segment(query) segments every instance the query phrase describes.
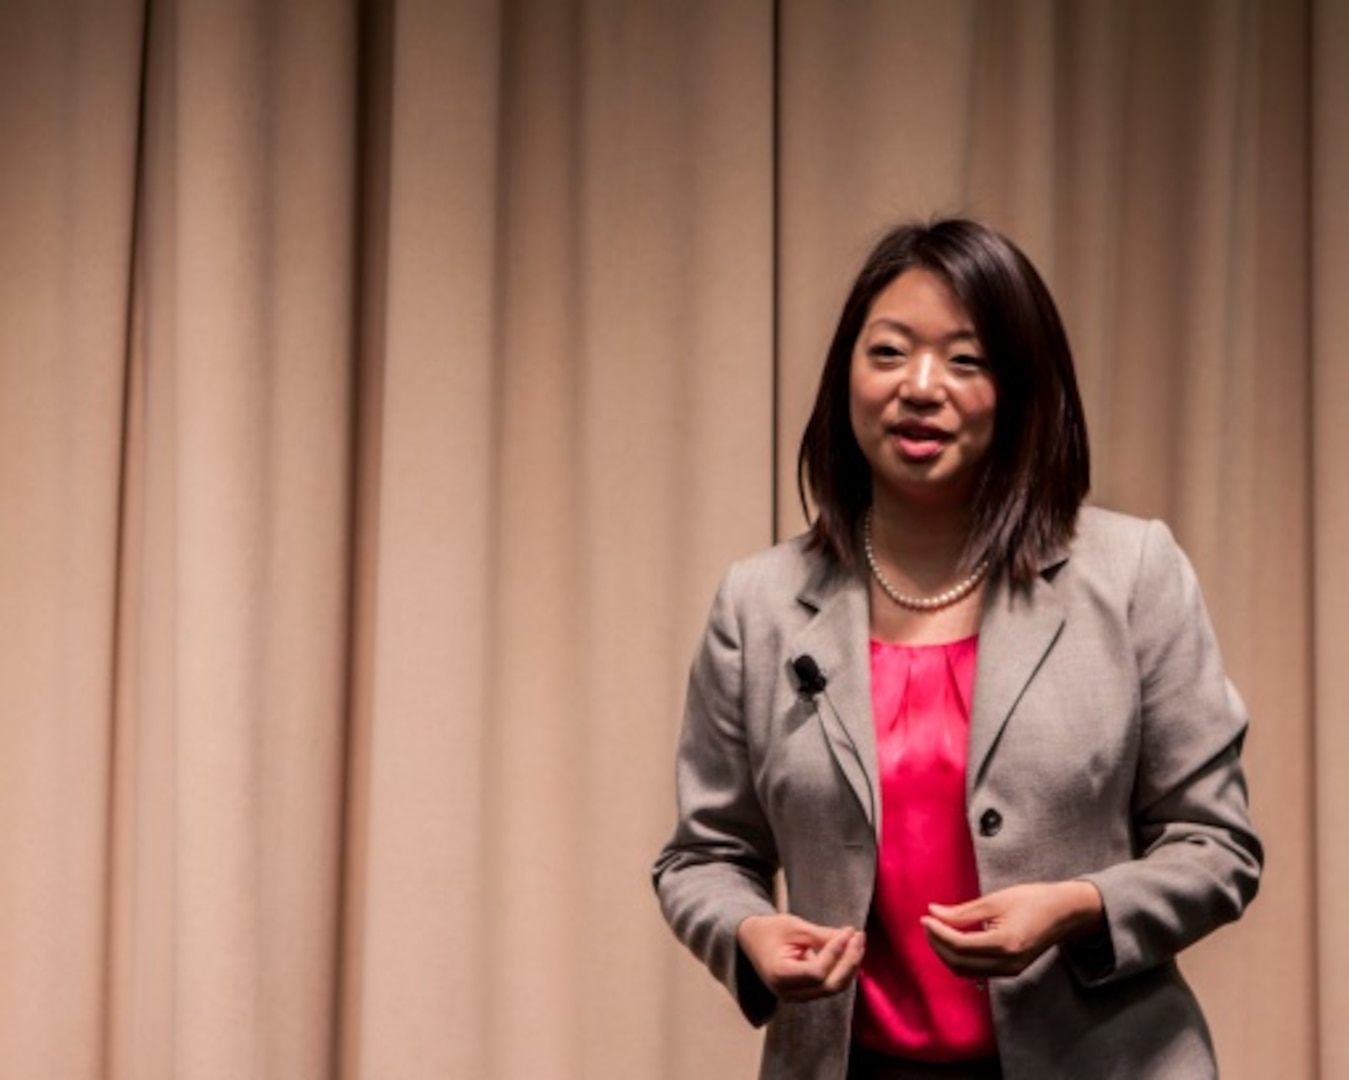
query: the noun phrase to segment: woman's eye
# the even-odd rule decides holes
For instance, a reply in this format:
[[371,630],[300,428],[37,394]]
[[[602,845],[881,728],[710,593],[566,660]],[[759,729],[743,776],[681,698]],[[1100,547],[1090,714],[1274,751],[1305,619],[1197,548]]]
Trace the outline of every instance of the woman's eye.
[[971,371],[983,370],[988,366],[982,357],[969,354],[960,354],[951,358],[949,362],[950,366],[958,370]]
[[901,349],[894,345],[885,343],[878,343],[871,346],[868,351],[870,356],[880,360],[893,360],[902,357],[903,353]]

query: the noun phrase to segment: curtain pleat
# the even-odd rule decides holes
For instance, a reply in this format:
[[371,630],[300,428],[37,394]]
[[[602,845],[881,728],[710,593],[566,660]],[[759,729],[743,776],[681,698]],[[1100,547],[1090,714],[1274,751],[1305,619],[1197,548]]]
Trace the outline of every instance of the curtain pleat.
[[685,957],[672,957],[654,909],[644,866],[668,825],[668,778],[676,701],[689,648],[727,551],[749,551],[770,539],[771,202],[771,41],[768,5],[689,4],[642,11],[611,3],[514,3],[489,13],[399,4],[392,18],[388,257],[381,376],[370,589],[368,713],[362,715],[359,840],[349,872],[360,920],[347,926],[352,978],[345,994],[343,1075],[583,1076],[651,1074],[660,1058],[751,1063],[754,1041]]
[[1169,520],[1196,564],[1231,671],[1255,718],[1247,750],[1255,818],[1269,846],[1269,873],[1251,915],[1183,958],[1211,1018],[1225,1077],[1333,1077],[1349,1071],[1343,907],[1346,741],[1334,719],[1349,703],[1339,644],[1345,637],[1349,381],[1337,360],[1349,259],[1343,192],[1349,189],[1349,16],[1333,1],[1202,3],[1024,0],[759,0],[638,5],[619,0],[291,0],[217,5],[206,0],[14,0],[0,7],[0,917],[0,1076],[88,1080],[659,1077],[668,1080],[752,1075],[760,1037],[662,925],[646,875],[673,818],[672,762],[687,661],[727,562],[798,530],[795,453],[837,309],[860,257],[899,218],[969,211],[1016,236],[1047,275],[1075,345],[1093,439],[1096,502]]
[[86,4],[6,4],[0,41],[0,142],[5,157],[0,172],[0,1014],[0,1073],[16,1077],[95,1076],[106,1058],[104,962],[110,946],[108,918],[110,774],[118,546],[128,301],[141,47],[141,4],[90,0]]
[[350,550],[353,353],[354,20],[338,6],[152,4],[148,34],[134,300],[138,317],[130,351],[132,370],[119,632],[113,865],[115,958],[106,987],[116,1046],[109,1075],[132,1077],[318,1076],[330,1071],[341,888]]
[[[1349,990],[1340,974],[1349,955],[1349,930],[1343,917],[1349,892],[1349,853],[1342,839],[1349,827],[1349,803],[1343,779],[1349,766],[1349,729],[1340,718],[1349,710],[1349,667],[1344,660],[1349,633],[1349,490],[1343,478],[1349,457],[1349,369],[1342,358],[1349,329],[1349,209],[1349,74],[1343,59],[1349,55],[1349,6],[1324,0],[1314,5],[1311,19],[1310,140],[1311,242],[1303,255],[1311,280],[1300,311],[1310,313],[1311,370],[1308,417],[1289,434],[1309,450],[1311,460],[1305,468],[1312,490],[1310,554],[1294,588],[1310,596],[1311,661],[1314,674],[1312,724],[1304,740],[1294,736],[1280,747],[1282,753],[1310,760],[1314,798],[1308,799],[1305,790],[1291,803],[1311,843],[1314,887],[1301,897],[1301,911],[1314,936],[1315,1029],[1320,1078],[1349,1074],[1349,1039],[1343,1019],[1349,1012]],[[1262,358],[1275,379],[1296,357],[1279,350]],[[1281,566],[1296,565],[1303,553],[1297,552]]]

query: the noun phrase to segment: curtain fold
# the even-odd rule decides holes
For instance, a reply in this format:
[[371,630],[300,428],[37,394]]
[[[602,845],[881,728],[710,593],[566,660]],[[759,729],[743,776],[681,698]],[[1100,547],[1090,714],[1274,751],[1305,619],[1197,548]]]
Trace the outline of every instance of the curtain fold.
[[6,158],[0,172],[0,720],[0,1008],[0,1071],[13,1076],[93,1076],[106,1056],[104,962],[111,947],[108,922],[110,771],[117,573],[127,313],[141,52],[141,4],[140,3],[8,4],[0,40],[0,140]]
[[[383,338],[374,343],[382,370],[370,583],[368,712],[360,717],[359,845],[349,871],[361,914],[347,929],[353,974],[344,999],[344,1075],[452,1075],[543,1076],[647,1074],[661,1045],[697,1063],[725,1056],[737,1036],[746,1068],[754,1048],[723,1002],[707,994],[688,964],[672,984],[644,868],[669,821],[665,787],[675,714],[658,706],[677,699],[686,653],[729,544],[748,551],[770,538],[771,232],[771,93],[769,5],[691,4],[646,12],[612,2],[504,4],[492,11],[398,5],[392,13],[388,251]],[[728,1037],[705,1046],[708,1017]]]
[[759,1036],[662,926],[646,872],[673,819],[672,760],[686,668],[717,579],[731,560],[798,530],[795,451],[843,291],[873,238],[897,218],[971,211],[1016,237],[1044,271],[1070,325],[1092,430],[1096,502],[1168,519],[1196,563],[1230,668],[1255,717],[1248,752],[1255,818],[1269,844],[1269,875],[1251,915],[1183,958],[1212,1020],[1225,1077],[1336,1076],[1346,1071],[1342,852],[1346,617],[1346,377],[1336,359],[1348,272],[1349,14],[1330,0],[1193,3],[1027,0],[762,0],[636,5],[619,0],[290,0],[220,5],[201,0],[11,0],[0,17],[0,838],[0,1075],[64,1079],[733,1077],[753,1073]]
[[[1310,314],[1309,422],[1295,429],[1309,450],[1312,499],[1310,554],[1298,585],[1311,596],[1312,726],[1300,756],[1310,758],[1314,797],[1297,802],[1306,833],[1313,839],[1314,888],[1302,897],[1301,912],[1315,934],[1316,1046],[1321,1078],[1349,1073],[1349,1037],[1345,1037],[1343,1017],[1349,1014],[1349,991],[1339,973],[1349,952],[1349,929],[1341,916],[1349,889],[1349,853],[1341,839],[1349,827],[1349,803],[1342,778],[1349,763],[1349,729],[1340,719],[1349,709],[1349,670],[1344,662],[1344,644],[1349,637],[1349,571],[1343,553],[1349,550],[1349,490],[1342,477],[1349,455],[1349,374],[1340,351],[1349,331],[1349,211],[1343,194],[1349,190],[1349,75],[1343,61],[1349,54],[1349,7],[1326,0],[1313,5],[1310,21],[1312,52],[1310,71],[1310,244],[1303,254],[1311,281],[1302,309]],[[1265,357],[1276,373],[1294,362],[1292,356],[1281,352]]]
[[329,1070],[341,889],[351,504],[354,124],[355,25],[350,11],[334,5],[223,5],[154,3],[149,11],[135,277],[135,309],[119,622],[113,858],[115,955],[106,985],[115,1047],[107,1074],[128,1077],[321,1075]]

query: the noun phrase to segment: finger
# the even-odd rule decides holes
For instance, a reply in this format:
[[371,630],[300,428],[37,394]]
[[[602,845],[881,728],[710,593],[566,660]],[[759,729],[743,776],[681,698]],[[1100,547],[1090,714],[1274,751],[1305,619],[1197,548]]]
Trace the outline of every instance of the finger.
[[825,981],[830,973],[840,962],[851,943],[857,937],[857,931],[849,926],[835,932],[814,955],[810,962],[821,983]]
[[846,986],[854,976],[860,961],[864,935],[850,927],[837,932],[821,950],[808,960],[799,961],[792,965],[792,970],[783,970],[779,984],[788,1000],[804,1001],[834,993]]
[[977,925],[994,918],[998,913],[997,908],[984,897],[956,905],[947,905],[936,903],[929,903],[929,913],[946,923],[961,926]]
[[831,966],[826,976],[827,981],[832,980],[841,973],[847,973],[860,965],[864,951],[864,942],[865,936],[862,932],[858,931],[851,934],[848,940],[835,961]]
[[791,961],[781,966],[776,973],[774,988],[779,995],[790,1000],[807,1000],[819,991],[824,981],[822,977],[812,964],[802,961]]
[[859,931],[853,935],[839,959],[825,979],[824,987],[827,993],[835,993],[845,988],[855,979],[860,969],[865,953],[865,934]]
[[965,978],[987,979],[992,976],[1015,974],[1020,970],[1018,965],[1002,957],[970,956],[955,950],[940,940],[929,936],[929,943],[940,960],[954,973]]
[[[1001,934],[961,934],[938,922],[925,923],[930,945],[941,960],[957,974],[966,977],[985,978],[995,976],[1014,976],[1020,974],[1038,954],[1010,947]],[[971,944],[971,939],[986,938],[986,943]]]
[[851,937],[855,932],[849,927],[832,933],[819,949],[812,949],[800,956],[780,958],[777,973],[780,985],[797,990],[807,990],[821,986],[845,950]]
[[997,930],[981,929],[961,929],[933,916],[922,916],[920,922],[929,935],[938,938],[951,947],[961,951],[976,952],[996,950],[1001,942],[1001,936]]
[[948,939],[941,924],[931,924],[925,923],[924,925],[929,945],[943,962],[950,968],[958,973],[964,973],[964,967],[967,961],[957,942]]
[[961,931],[931,917],[924,917],[921,921],[930,941],[935,946],[939,944],[951,954],[965,960],[985,959],[997,961],[1009,955],[1005,936],[998,931]]
[[971,976],[979,973],[977,969],[985,961],[972,961],[939,938],[929,934],[929,943],[940,960],[957,975],[966,976]]

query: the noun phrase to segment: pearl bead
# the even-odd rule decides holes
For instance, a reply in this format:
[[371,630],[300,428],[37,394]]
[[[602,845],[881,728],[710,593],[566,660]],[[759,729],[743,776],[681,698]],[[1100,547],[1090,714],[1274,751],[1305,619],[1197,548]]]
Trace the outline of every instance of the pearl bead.
[[988,570],[988,559],[981,560],[970,575],[960,582],[933,596],[927,597],[915,597],[899,592],[884,575],[874,555],[871,538],[871,513],[869,509],[864,519],[863,536],[865,558],[875,580],[888,597],[899,606],[919,612],[930,612],[940,610],[957,602],[972,592],[982,581]]

